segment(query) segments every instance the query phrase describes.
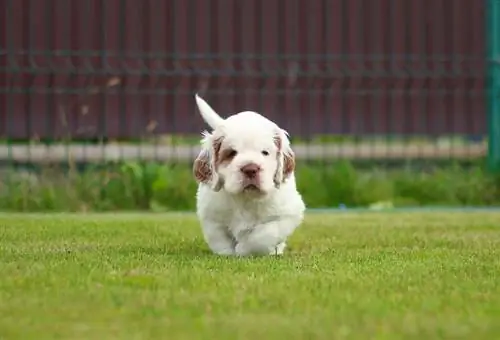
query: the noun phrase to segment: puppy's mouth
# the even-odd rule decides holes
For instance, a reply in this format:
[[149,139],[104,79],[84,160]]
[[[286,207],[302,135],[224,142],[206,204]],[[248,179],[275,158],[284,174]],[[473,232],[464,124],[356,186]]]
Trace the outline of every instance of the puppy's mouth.
[[243,188],[244,191],[260,191],[260,188],[255,184],[246,184],[248,185],[244,185]]
[[259,193],[262,191],[260,185],[259,186],[258,180],[247,180],[249,179],[242,181],[242,190],[243,192],[252,193]]

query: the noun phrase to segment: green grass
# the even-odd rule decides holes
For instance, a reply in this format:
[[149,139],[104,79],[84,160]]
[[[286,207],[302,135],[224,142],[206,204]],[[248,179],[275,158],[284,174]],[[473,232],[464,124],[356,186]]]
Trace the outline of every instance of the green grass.
[[420,339],[455,338],[498,339],[500,333],[500,213],[349,213],[326,215],[310,214],[302,227],[293,235],[288,252],[282,258],[221,258],[210,254],[201,237],[197,222],[193,215],[142,214],[70,215],[0,214],[0,339],[260,339]]

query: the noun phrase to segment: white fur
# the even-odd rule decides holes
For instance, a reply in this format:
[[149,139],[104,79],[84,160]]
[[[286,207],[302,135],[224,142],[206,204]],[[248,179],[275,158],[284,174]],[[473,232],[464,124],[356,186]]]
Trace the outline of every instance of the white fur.
[[[301,223],[304,215],[305,205],[297,190],[293,171],[287,178],[283,178],[284,156],[293,154],[286,132],[266,118],[254,112],[246,111],[233,115],[226,119],[221,118],[204,100],[196,95],[196,101],[203,118],[213,129],[212,134],[205,131],[200,154],[208,156],[212,173],[210,181],[205,183],[200,182],[197,193],[197,214],[200,220],[204,237],[209,247],[214,253],[222,255],[281,255],[285,249],[287,239]],[[259,191],[246,191],[243,186],[244,178],[240,168],[250,162],[261,167],[259,182]],[[223,136],[222,149],[230,148],[237,151],[236,156],[227,164],[220,164],[216,171],[213,141]],[[279,150],[274,140],[278,136],[281,141],[281,150]],[[263,155],[264,150],[269,155]]]

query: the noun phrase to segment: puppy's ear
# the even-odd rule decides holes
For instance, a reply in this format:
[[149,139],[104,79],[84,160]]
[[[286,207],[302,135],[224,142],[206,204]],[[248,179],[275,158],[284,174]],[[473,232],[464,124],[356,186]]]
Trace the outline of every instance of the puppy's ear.
[[285,131],[280,129],[276,134],[274,138],[274,142],[278,150],[277,157],[277,167],[274,179],[275,188],[279,188],[282,183],[294,172],[295,168],[295,155],[292,149],[291,149],[289,140]]
[[218,138],[214,139],[211,134],[205,133],[203,141],[204,146],[198,156],[195,160],[193,166],[193,173],[196,180],[200,183],[209,184],[214,191],[220,191],[223,185],[222,178],[218,175],[216,165],[222,142],[222,138]]
[[202,183],[209,184],[212,179],[212,171],[210,163],[210,159],[209,150],[201,150],[201,151],[195,160],[193,166],[193,174],[197,182]]
[[224,184],[223,180],[220,176],[217,171],[217,165],[219,161],[220,155],[220,150],[222,145],[223,139],[223,137],[219,137],[214,139],[213,139],[211,144],[212,152],[213,157],[211,157],[212,179],[212,189],[217,192],[221,190]]
[[289,149],[283,152],[284,163],[283,170],[283,176],[285,180],[287,178],[294,172],[295,168],[295,155],[292,149],[290,147]]

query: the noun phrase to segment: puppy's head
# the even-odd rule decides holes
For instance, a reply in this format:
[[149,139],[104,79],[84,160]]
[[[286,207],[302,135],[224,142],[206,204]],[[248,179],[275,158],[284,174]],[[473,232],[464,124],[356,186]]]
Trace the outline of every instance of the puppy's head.
[[227,118],[224,123],[216,127],[212,133],[205,132],[202,142],[202,149],[195,161],[193,171],[198,182],[209,184],[213,190],[218,191],[222,189],[232,194],[266,195],[279,188],[282,183],[293,173],[295,166],[294,154],[291,148],[286,132],[266,118],[254,112],[246,111]]

